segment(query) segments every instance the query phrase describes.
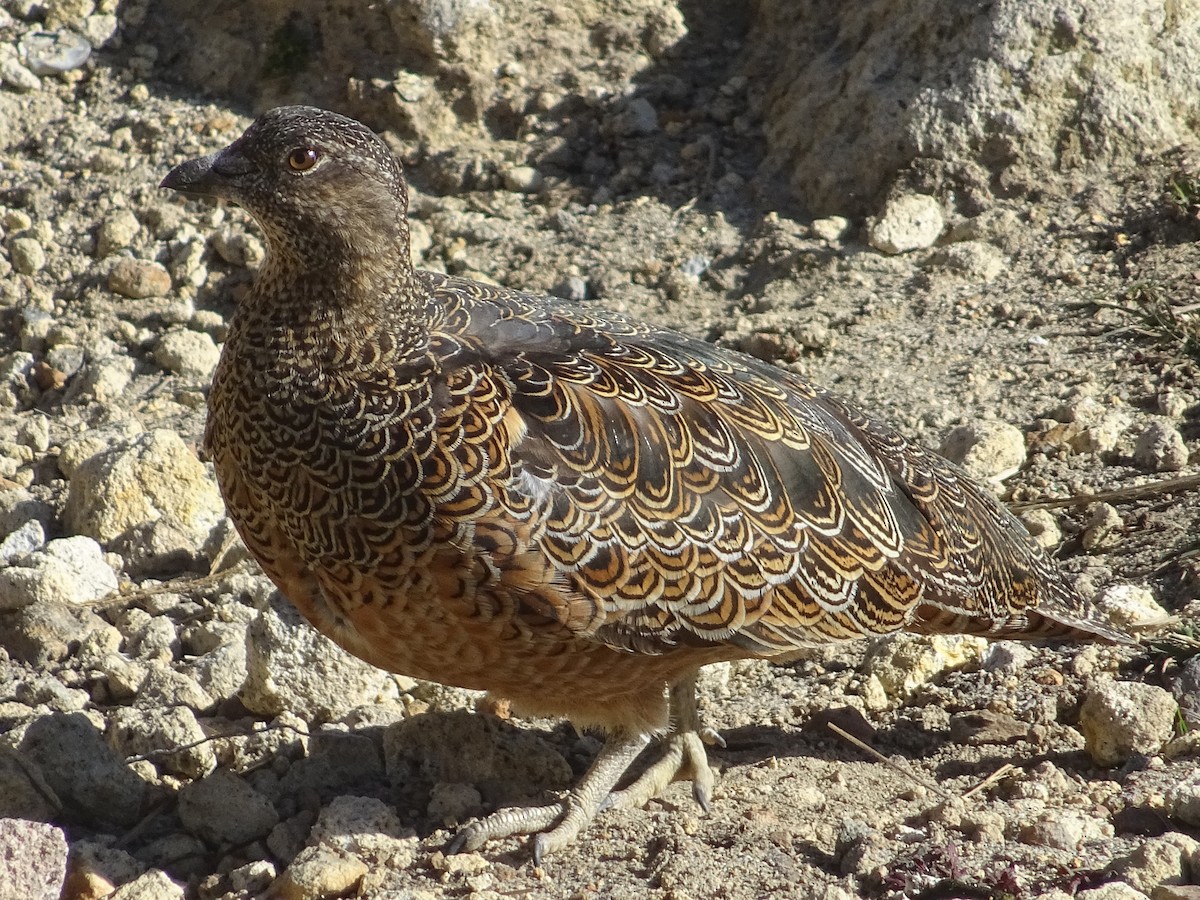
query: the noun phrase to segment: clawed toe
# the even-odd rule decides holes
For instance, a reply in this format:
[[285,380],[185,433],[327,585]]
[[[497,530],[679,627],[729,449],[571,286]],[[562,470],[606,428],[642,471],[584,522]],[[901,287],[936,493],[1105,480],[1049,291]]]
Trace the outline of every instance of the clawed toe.
[[693,797],[706,813],[711,809],[711,796],[714,780],[701,737],[696,731],[674,733],[663,741],[664,750],[663,755],[629,786],[610,795],[607,806],[613,808],[639,808],[660,794],[674,781],[682,777],[691,779]]
[[451,854],[476,851],[487,842],[501,838],[542,832],[564,816],[567,803],[560,802],[543,806],[501,809],[460,829],[447,845],[446,851]]

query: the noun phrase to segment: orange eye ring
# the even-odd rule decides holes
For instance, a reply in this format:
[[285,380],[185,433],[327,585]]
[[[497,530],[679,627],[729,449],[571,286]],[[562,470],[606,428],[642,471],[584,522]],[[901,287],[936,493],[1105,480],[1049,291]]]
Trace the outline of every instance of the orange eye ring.
[[318,154],[316,150],[306,147],[303,147],[292,150],[289,154],[287,158],[288,165],[293,171],[302,172],[309,170],[314,167],[318,159]]

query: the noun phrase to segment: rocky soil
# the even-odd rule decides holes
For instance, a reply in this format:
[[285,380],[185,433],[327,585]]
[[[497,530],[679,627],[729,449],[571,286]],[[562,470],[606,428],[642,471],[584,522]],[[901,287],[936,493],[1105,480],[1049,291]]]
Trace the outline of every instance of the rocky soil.
[[[177,0],[0,0],[0,897],[139,898],[724,897],[1198,898],[1200,894],[1200,590],[1200,253],[1199,14],[1193,5],[1142,0],[1006,0],[986,5],[887,0],[859,3],[601,0],[564,4],[471,0],[184,3]],[[316,102],[362,118],[384,133],[412,177],[415,251],[421,265],[628,311],[759,356],[825,383],[991,482],[1112,618],[1145,634],[1142,648],[1055,647],[902,637],[826,651],[789,666],[729,665],[705,676],[701,710],[729,744],[709,755],[719,774],[713,812],[701,814],[681,784],[644,810],[604,813],[576,845],[536,867],[516,840],[453,857],[441,851],[458,822],[565,787],[586,768],[600,742],[560,722],[518,722],[466,693],[379,672],[345,656],[297,619],[233,539],[210,470],[196,456],[206,390],[230,314],[264,253],[261,239],[242,212],[169,197],[156,186],[171,164],[227,144],[259,110],[281,102]]]

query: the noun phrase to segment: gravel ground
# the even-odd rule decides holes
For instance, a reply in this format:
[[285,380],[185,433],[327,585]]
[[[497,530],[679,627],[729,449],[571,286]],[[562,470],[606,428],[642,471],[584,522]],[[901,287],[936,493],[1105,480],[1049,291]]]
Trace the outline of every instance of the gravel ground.
[[[0,1],[0,898],[495,897],[851,897],[1180,898],[1200,896],[1200,644],[1200,492],[1200,185],[1193,94],[1200,25],[1186,10],[1003,3],[946,37],[935,12],[897,0],[836,12],[818,4],[588,0],[564,9],[482,0],[231,4],[219,12],[170,0]],[[1055,647],[902,637],[828,650],[783,667],[752,663],[712,668],[701,685],[701,712],[729,744],[709,756],[719,773],[713,812],[703,815],[680,784],[643,810],[604,813],[575,846],[535,868],[517,840],[450,857],[441,850],[459,822],[564,787],[585,770],[600,742],[562,722],[509,720],[502,704],[372,669],[343,654],[297,619],[234,540],[210,471],[196,456],[208,382],[232,310],[264,253],[261,238],[240,210],[184,201],[156,188],[172,163],[225,146],[265,106],[312,101],[361,117],[385,133],[413,180],[414,251],[423,266],[623,310],[756,355],[825,383],[991,482],[1106,613],[1146,634],[1143,648]],[[1020,79],[989,77],[969,41],[981,38]],[[841,49],[811,70],[805,40]],[[834,735],[830,723],[858,737],[871,752]]]

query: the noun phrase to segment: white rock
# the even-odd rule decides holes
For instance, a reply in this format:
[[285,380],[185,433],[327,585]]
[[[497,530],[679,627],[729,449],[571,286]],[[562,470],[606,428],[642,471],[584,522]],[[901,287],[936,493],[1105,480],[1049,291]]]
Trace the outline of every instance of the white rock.
[[357,706],[383,699],[395,699],[399,694],[390,675],[347,653],[305,622],[289,603],[276,597],[251,625],[247,656],[247,677],[239,696],[248,710],[264,715],[274,715],[287,711],[295,712],[306,719],[337,719]]
[[411,862],[417,847],[417,837],[413,830],[403,825],[392,807],[375,798],[351,796],[341,796],[334,799],[322,809],[309,834],[309,842],[314,845],[324,845],[380,862],[386,861],[401,868]]
[[985,652],[982,659],[983,668],[988,671],[1015,672],[1025,668],[1033,658],[1033,651],[1025,645],[1014,641],[1001,640],[990,643]]
[[19,443],[30,448],[39,453],[44,453],[50,448],[50,421],[46,416],[37,415],[26,419],[18,428],[16,437]]
[[0,408],[19,408],[31,403],[35,396],[32,379],[32,374],[36,360],[32,353],[22,351],[13,353],[0,357]]
[[1021,430],[1007,423],[996,421],[979,421],[953,428],[942,442],[940,453],[951,461],[961,466],[969,475],[979,480],[1002,480],[1017,472],[1026,461],[1026,448],[1024,436]]
[[132,699],[136,695],[147,678],[147,667],[141,663],[129,659],[117,652],[109,652],[98,661],[95,667],[106,679],[106,685],[112,698],[119,701]]
[[29,520],[7,535],[0,543],[0,566],[8,563],[15,557],[22,554],[31,553],[41,548],[45,543],[45,532],[41,523],[36,520]]
[[1124,763],[1137,754],[1153,755],[1172,737],[1178,704],[1168,691],[1152,685],[1127,682],[1110,682],[1088,692],[1080,710],[1079,727],[1085,738],[1085,750],[1097,765],[1111,767]]
[[1113,584],[1100,589],[1095,598],[1095,602],[1098,607],[1114,624],[1127,627],[1148,627],[1163,624],[1170,620],[1170,615],[1155,599],[1153,593],[1147,588],[1130,584]]
[[684,14],[674,5],[668,4],[659,9],[654,9],[646,14],[646,26],[642,36],[644,46],[652,58],[658,58],[687,35],[688,31]]
[[184,887],[174,881],[165,873],[157,869],[152,869],[120,887],[113,893],[108,895],[104,900],[184,900],[186,893]]
[[0,822],[0,882],[3,896],[25,900],[58,900],[63,891],[67,864],[68,846],[63,830],[48,824],[4,817]]
[[133,358],[126,356],[110,356],[86,364],[79,378],[74,381],[68,395],[68,399],[75,401],[92,399],[100,403],[111,403],[119,399],[132,380],[135,364]]
[[155,361],[165,369],[181,376],[194,380],[209,380],[220,358],[220,350],[208,334],[191,330],[176,330],[168,332],[161,337],[154,351]]
[[1189,879],[1190,860],[1200,860],[1200,842],[1184,834],[1176,832],[1161,837],[1151,838],[1135,848],[1130,854],[1114,866],[1116,873],[1132,886],[1158,897],[1164,895],[1154,894],[1154,889],[1159,886],[1187,884]]
[[40,78],[15,59],[7,58],[0,58],[0,80],[18,92],[23,93],[38,90],[41,85]]
[[187,785],[180,791],[178,801],[178,814],[183,825],[188,831],[209,842],[240,844],[266,836],[280,819],[272,803],[235,773],[219,770],[204,778]]
[[1119,882],[1113,882],[1094,889],[1082,891],[1075,895],[1076,900],[1151,900],[1146,894],[1126,884]]
[[[750,6],[750,30],[745,43],[752,69],[758,71],[769,166],[789,176],[796,195],[813,213],[862,213],[914,159],[943,165],[948,181],[987,194],[990,180],[1010,171],[1030,181],[1048,172],[1097,172],[1195,139],[1194,88],[1200,81],[1200,34],[1193,17],[1160,0],[1006,0],[981,6],[950,3],[921,7],[921,14],[894,0],[868,0],[831,9],[812,0],[762,0]],[[816,21],[834,23],[840,52],[830,52],[829,33],[813,25]]]
[[1178,429],[1165,420],[1155,420],[1138,436],[1134,450],[1134,462],[1142,470],[1153,472],[1181,471],[1189,462],[1189,451]]
[[1101,502],[1091,503],[1087,508],[1084,531],[1081,537],[1081,544],[1085,549],[1090,550],[1096,549],[1108,543],[1122,532],[1124,528],[1124,524],[1119,512],[1112,505]]
[[833,243],[840,241],[849,228],[851,222],[844,216],[830,216],[816,219],[811,224],[811,230],[814,237]]
[[0,609],[11,610],[37,603],[70,604],[88,604],[117,591],[118,579],[105,560],[102,549],[96,541],[86,536],[74,536],[49,542],[44,549],[0,569]]
[[167,518],[194,539],[197,550],[201,547],[211,530],[223,517],[224,507],[216,487],[195,455],[175,432],[160,428],[114,444],[78,465],[71,474],[64,519],[72,531],[90,536],[103,543],[113,541],[131,529],[146,522]]
[[370,869],[361,859],[319,846],[304,848],[289,865],[272,889],[276,896],[292,898],[317,898],[347,896],[352,893],[357,893],[356,888]]
[[877,680],[890,699],[903,699],[947,670],[957,669],[978,662],[988,643],[985,639],[972,636],[922,636],[899,634],[877,640],[870,649],[864,667],[869,676]]
[[95,14],[87,17],[83,24],[83,34],[93,48],[101,47],[114,37],[118,29],[118,20],[116,16],[111,14]]
[[1196,772],[1185,778],[1169,790],[1166,795],[1166,807],[1171,816],[1188,825],[1200,827],[1200,772]]
[[1075,452],[1081,453],[1104,454],[1114,452],[1133,422],[1133,416],[1125,409],[1113,409],[1106,411],[1071,440],[1070,445]]
[[1111,824],[1103,820],[1076,812],[1059,810],[1052,813],[1047,813],[1022,828],[1020,835],[1024,843],[1071,851],[1078,849],[1083,843],[1113,836],[1114,830]]
[[218,255],[227,263],[242,267],[257,267],[265,257],[265,248],[258,238],[239,229],[228,227],[216,232],[212,237],[211,242]]
[[506,170],[503,176],[506,189],[510,191],[522,193],[536,193],[542,188],[544,180],[542,175],[536,168],[529,166],[515,166]]
[[941,234],[944,227],[944,219],[940,204],[935,198],[927,195],[910,194],[900,196],[889,201],[880,216],[869,223],[868,238],[870,245],[883,253],[894,254],[931,247]]
[[124,756],[147,755],[158,770],[188,778],[202,777],[215,769],[216,761],[212,743],[205,741],[206,735],[191,708],[178,706],[158,709],[144,709],[133,705],[112,709],[106,738],[111,746]]
[[1042,509],[1032,509],[1021,513],[1019,517],[1028,532],[1043,549],[1049,549],[1057,546],[1062,539],[1062,533],[1056,518],[1050,510]]

